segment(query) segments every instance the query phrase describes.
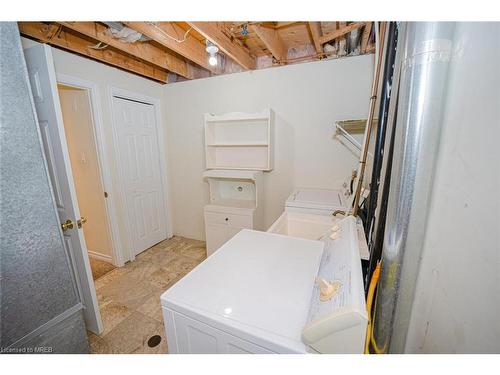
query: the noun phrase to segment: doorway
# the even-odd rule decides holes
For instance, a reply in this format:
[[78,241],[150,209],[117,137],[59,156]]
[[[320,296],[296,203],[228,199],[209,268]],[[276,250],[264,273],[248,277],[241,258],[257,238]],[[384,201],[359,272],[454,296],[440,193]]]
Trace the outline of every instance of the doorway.
[[78,204],[82,218],[78,225],[82,227],[94,280],[115,268],[113,257],[113,249],[109,221],[107,213],[105,200],[107,195],[102,181],[92,115],[92,111],[89,93],[87,89],[67,85],[59,83],[58,90],[62,113],[66,140],[68,148]]

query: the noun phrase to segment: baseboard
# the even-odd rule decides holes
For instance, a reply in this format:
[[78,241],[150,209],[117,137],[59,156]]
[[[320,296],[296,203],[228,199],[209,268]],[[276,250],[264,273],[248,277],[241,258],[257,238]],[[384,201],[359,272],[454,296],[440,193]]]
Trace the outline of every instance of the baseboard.
[[89,256],[95,259],[107,262],[113,264],[113,261],[111,256],[102,254],[102,253],[97,252],[89,250],[87,250]]

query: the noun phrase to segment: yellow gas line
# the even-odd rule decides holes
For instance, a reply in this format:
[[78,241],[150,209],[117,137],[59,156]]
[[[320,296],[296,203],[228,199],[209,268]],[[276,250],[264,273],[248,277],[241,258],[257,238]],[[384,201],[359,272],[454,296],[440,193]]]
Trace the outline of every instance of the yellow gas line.
[[[367,298],[367,307],[366,305],[367,310],[368,320],[366,337],[365,344],[365,354],[370,354],[369,350],[369,346],[370,342],[375,343],[372,339],[372,323],[373,323],[371,315],[372,307],[375,291],[380,275],[381,266],[381,262],[379,260],[371,278]],[[375,344],[373,348],[378,349]]]

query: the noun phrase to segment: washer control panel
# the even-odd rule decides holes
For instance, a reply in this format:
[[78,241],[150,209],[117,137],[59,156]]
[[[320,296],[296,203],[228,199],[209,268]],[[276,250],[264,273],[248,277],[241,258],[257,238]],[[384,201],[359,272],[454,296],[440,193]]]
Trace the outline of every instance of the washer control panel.
[[359,250],[358,232],[355,217],[348,216],[335,224],[323,239],[325,246],[312,296],[307,323],[304,328],[302,334],[302,341],[315,350],[322,353],[363,353],[367,317],[364,293],[364,288]]

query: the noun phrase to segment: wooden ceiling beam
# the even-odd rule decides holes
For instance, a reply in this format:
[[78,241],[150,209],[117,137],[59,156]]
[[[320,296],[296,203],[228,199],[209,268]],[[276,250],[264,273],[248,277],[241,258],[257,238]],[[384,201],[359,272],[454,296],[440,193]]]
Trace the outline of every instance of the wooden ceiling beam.
[[335,31],[334,32],[323,35],[319,40],[320,44],[324,44],[330,41],[338,38],[348,33],[365,25],[367,23],[365,22],[356,22],[343,27],[342,27]]
[[[208,56],[203,43],[188,34],[186,36],[186,31],[174,23],[172,22],[159,22],[155,23],[149,22],[122,22],[129,27],[137,31],[148,37],[167,48],[179,54],[189,60],[214,73],[218,73],[217,67],[211,66],[208,62]],[[183,37],[186,39],[179,43],[176,39],[182,39]]]
[[256,65],[256,60],[245,47],[235,42],[222,31],[218,26],[216,22],[188,22],[189,25],[200,34],[214,44],[219,47],[220,50],[244,68],[248,70],[255,69]]
[[123,54],[111,48],[101,49],[95,49],[91,48],[92,42],[84,38],[63,29],[60,25],[54,24],[47,24],[40,22],[18,22],[20,33],[26,36],[57,47],[86,56],[93,59],[128,71],[151,79],[165,83],[167,82],[167,72],[152,65],[144,62],[134,57]]
[[365,26],[362,34],[361,41],[361,53],[366,53],[371,32],[373,24],[373,22],[368,22]]
[[368,46],[365,51],[365,53],[374,53],[376,48],[375,44],[374,43],[369,45]]
[[278,29],[285,28],[296,24],[300,22],[298,21],[280,21],[276,22],[275,28]]
[[281,63],[287,58],[287,54],[288,50],[285,45],[277,30],[275,29],[271,29],[258,25],[253,25],[252,29],[277,61]]
[[308,22],[308,24],[312,39],[317,53],[322,53],[323,51],[322,44],[320,43],[320,39],[322,36],[321,22]]
[[63,26],[120,50],[147,62],[182,76],[189,79],[194,78],[188,69],[186,62],[178,57],[158,47],[147,42],[126,43],[114,38],[109,34],[108,27],[96,22],[58,22]]

